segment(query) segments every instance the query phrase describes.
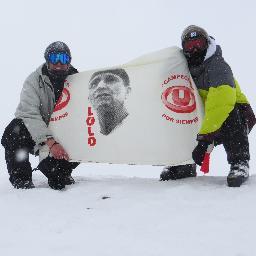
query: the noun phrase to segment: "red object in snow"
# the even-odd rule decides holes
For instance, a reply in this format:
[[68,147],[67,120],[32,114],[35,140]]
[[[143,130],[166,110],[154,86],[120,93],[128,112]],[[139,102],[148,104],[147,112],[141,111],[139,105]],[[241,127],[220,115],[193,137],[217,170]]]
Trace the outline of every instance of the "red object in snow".
[[201,169],[200,170],[205,174],[209,172],[210,158],[210,153],[206,152],[204,158],[203,162],[201,166]]
[[209,145],[206,152],[202,163],[201,168],[200,170],[205,174],[209,172],[210,159],[210,155],[214,147],[214,143],[213,143]]

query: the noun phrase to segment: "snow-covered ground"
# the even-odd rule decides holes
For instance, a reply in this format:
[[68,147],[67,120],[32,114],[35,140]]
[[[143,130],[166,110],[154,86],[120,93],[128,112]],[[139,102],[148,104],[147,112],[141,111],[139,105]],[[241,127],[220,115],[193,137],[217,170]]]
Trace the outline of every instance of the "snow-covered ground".
[[[195,178],[177,181],[163,182],[158,181],[162,167],[95,164],[81,164],[74,173],[76,184],[68,187],[63,191],[56,191],[49,189],[46,178],[37,172],[32,175],[36,188],[32,190],[14,190],[9,183],[4,158],[4,150],[0,146],[0,256],[85,256],[163,256],[167,255],[184,256],[256,256],[255,240],[256,228],[256,127],[250,135],[251,157],[251,176],[249,181],[239,188],[230,188],[226,186],[226,176],[229,169],[223,147],[216,148],[212,154],[211,170],[208,175]],[[255,58],[254,43],[256,39],[255,27],[256,21],[255,11],[256,5],[254,0],[240,1],[226,1],[216,0],[209,6],[205,1],[133,0],[126,1],[114,0],[72,0],[25,0],[2,0],[0,17],[1,35],[0,47],[1,51],[0,137],[8,123],[12,118],[19,99],[20,92],[24,79],[44,61],[43,54],[45,47],[53,41],[62,40],[70,46],[73,58],[72,64],[81,71],[85,70],[122,64],[143,54],[175,45],[180,46],[180,34],[187,25],[194,24],[204,27],[222,47],[223,54],[256,112],[255,89]],[[37,165],[37,160],[32,157],[33,167]]]
[[[0,178],[0,253],[5,256],[24,255],[38,255],[69,256],[73,255],[110,256],[116,255],[129,256],[137,255],[154,256],[184,255],[197,256],[201,255],[250,256],[255,255],[256,206],[256,178],[255,174],[244,186],[237,188],[227,188],[225,177],[201,176],[180,181],[158,182],[159,167],[150,167],[148,171],[156,177],[150,178],[142,177],[146,172],[145,168],[133,166],[113,166],[103,165],[85,165],[74,173],[76,184],[68,187],[63,191],[54,191],[49,188],[45,177],[38,173],[34,173],[34,180],[37,188],[32,190],[14,190],[7,181],[7,176],[1,173]],[[127,175],[129,171],[136,172],[140,177],[134,177]],[[113,172],[108,176],[103,172]]]

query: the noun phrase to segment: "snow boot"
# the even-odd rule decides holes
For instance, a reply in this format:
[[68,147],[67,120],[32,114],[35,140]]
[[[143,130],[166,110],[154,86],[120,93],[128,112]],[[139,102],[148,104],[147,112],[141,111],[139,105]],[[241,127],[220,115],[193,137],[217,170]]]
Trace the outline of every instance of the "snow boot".
[[20,177],[16,177],[12,175],[11,175],[9,179],[14,188],[19,189],[31,189],[35,187],[31,179],[25,179]]
[[58,175],[57,176],[49,177],[48,180],[48,184],[52,189],[57,190],[61,190],[65,188],[65,184],[63,179],[64,178]]
[[188,165],[171,166],[167,166],[165,167],[160,175],[160,181],[174,180],[179,179],[191,177],[195,177],[197,176],[196,169],[196,164],[186,164]]
[[62,173],[58,167],[58,160],[55,159],[51,157],[47,157],[40,162],[37,168],[38,169],[48,178],[48,184],[52,189],[57,190],[61,190],[65,188],[65,184]]
[[17,152],[19,152],[19,150],[7,150],[6,148],[5,152],[5,156],[7,167],[8,172],[10,176],[9,179],[14,188],[19,189],[30,189],[35,187],[32,181],[32,168],[28,158],[28,154],[24,154],[24,158],[20,159],[22,160],[17,159]]
[[240,187],[249,177],[249,162],[247,161],[242,161],[237,163],[231,164],[230,171],[227,177],[227,183],[229,187]]
[[67,175],[69,176],[64,176],[63,179],[64,184],[66,185],[70,185],[75,184],[75,181],[71,175]]
[[70,185],[75,184],[75,181],[71,175],[73,170],[71,169],[67,170],[64,170],[62,176],[63,174],[63,183],[66,185]]

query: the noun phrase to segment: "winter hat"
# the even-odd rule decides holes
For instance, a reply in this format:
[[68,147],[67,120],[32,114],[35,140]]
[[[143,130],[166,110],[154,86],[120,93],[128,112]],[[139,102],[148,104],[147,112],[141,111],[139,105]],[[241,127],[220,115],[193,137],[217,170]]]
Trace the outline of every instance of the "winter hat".
[[51,43],[46,49],[44,55],[45,60],[48,62],[48,57],[50,53],[54,52],[56,53],[63,52],[69,55],[71,60],[71,53],[69,48],[65,43],[60,41],[58,41]]
[[202,28],[198,26],[194,25],[191,25],[184,29],[184,30],[181,37],[182,45],[183,45],[186,40],[188,40],[202,37],[206,39],[208,44],[209,42],[209,36],[207,32]]
[[106,73],[109,74],[113,74],[119,76],[124,82],[124,84],[125,86],[129,86],[130,82],[129,77],[125,70],[120,68],[116,69],[111,69],[99,71],[94,73],[91,78],[90,81],[90,82],[97,76],[101,76],[101,75]]

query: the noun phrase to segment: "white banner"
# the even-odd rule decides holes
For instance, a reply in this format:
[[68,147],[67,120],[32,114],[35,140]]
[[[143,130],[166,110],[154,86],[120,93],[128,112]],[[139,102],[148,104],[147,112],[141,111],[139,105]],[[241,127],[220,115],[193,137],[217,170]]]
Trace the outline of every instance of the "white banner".
[[53,131],[55,137],[64,147],[73,161],[138,164],[163,165],[176,165],[191,162],[191,153],[196,143],[196,136],[201,125],[202,107],[197,91],[189,73],[186,62],[181,50],[176,47],[171,47],[141,57],[124,65],[105,69],[82,72],[68,77],[61,97],[51,118],[50,127]]

